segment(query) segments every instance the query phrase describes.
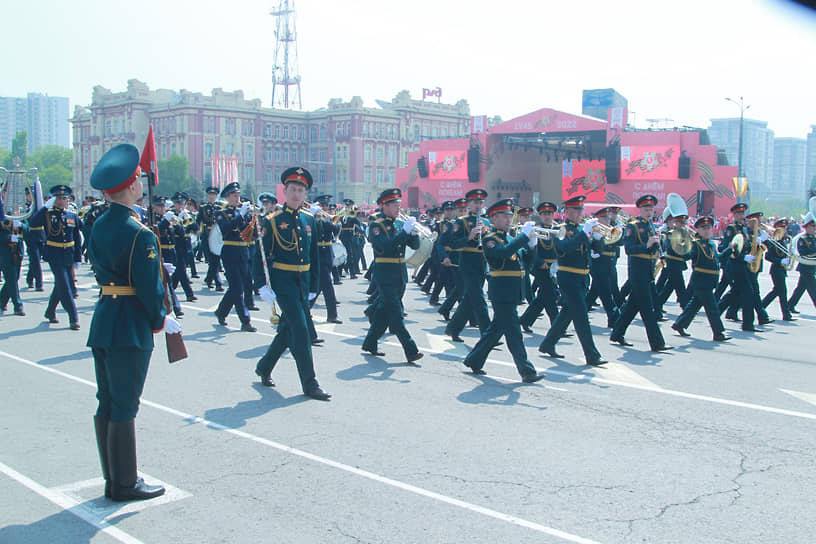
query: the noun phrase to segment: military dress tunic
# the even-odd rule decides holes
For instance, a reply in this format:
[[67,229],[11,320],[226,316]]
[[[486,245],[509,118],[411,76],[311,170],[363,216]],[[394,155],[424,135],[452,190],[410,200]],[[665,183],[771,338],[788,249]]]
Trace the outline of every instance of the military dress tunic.
[[208,270],[204,280],[205,284],[210,285],[214,282],[217,288],[221,286],[221,281],[219,271],[221,259],[220,255],[216,255],[210,251],[209,242],[209,237],[213,228],[216,228],[216,217],[219,207],[215,204],[206,203],[201,206],[196,219],[199,225],[200,239],[207,264],[208,264]]
[[45,314],[46,318],[55,318],[56,307],[59,302],[69,315],[69,319],[72,324],[78,323],[78,316],[72,293],[72,278],[71,267],[82,260],[82,253],[80,229],[81,225],[77,213],[55,207],[48,209],[42,206],[29,220],[29,225],[33,227],[43,226],[46,234],[46,243],[43,254],[53,273],[55,282]]
[[723,334],[724,328],[714,295],[714,291],[718,282],[720,270],[720,259],[730,253],[731,249],[726,247],[724,251],[725,255],[718,252],[717,244],[712,240],[707,241],[700,238],[694,238],[688,257],[692,265],[691,286],[692,295],[674,324],[675,328],[684,329],[688,328],[700,309],[704,308],[710,326],[715,336]]
[[221,232],[224,244],[220,253],[228,283],[228,287],[215,312],[217,317],[225,318],[234,306],[242,325],[248,325],[250,321],[249,311],[246,302],[246,292],[251,282],[249,246],[254,242],[245,242],[241,237],[241,232],[248,226],[251,219],[250,215],[242,216],[234,206],[226,206],[216,216],[216,222]]
[[737,310],[742,310],[742,330],[752,330],[754,323],[754,298],[749,276],[748,265],[743,258],[750,253],[751,245],[751,237],[748,228],[742,223],[735,222],[728,225],[725,230],[721,241],[717,249],[723,253],[737,234],[742,234],[744,238],[744,244],[741,252],[732,252],[730,258],[726,259],[726,263],[724,275],[727,275],[730,287],[730,292],[723,296],[718,304],[720,313],[726,311],[726,317],[736,319]]
[[268,376],[274,368],[283,352],[288,348],[295,360],[303,391],[307,393],[319,387],[315,374],[309,326],[309,294],[316,294],[319,288],[319,255],[315,235],[315,218],[307,210],[293,210],[287,205],[280,210],[267,214],[262,221],[262,245],[266,255],[271,287],[277,296],[277,305],[280,310],[280,320],[275,338],[256,366],[256,371],[259,375]]
[[333,264],[332,245],[335,239],[335,235],[339,232],[339,225],[334,224],[329,218],[322,214],[318,214],[315,218],[316,234],[315,236],[319,254],[319,293],[323,294],[328,320],[332,320],[337,318],[337,302],[331,275],[331,271]]
[[[485,331],[490,322],[483,290],[483,286],[486,278],[486,262],[484,257],[483,248],[479,246],[478,236],[472,240],[467,239],[471,230],[480,222],[489,227],[491,222],[470,211],[468,214],[457,219],[453,224],[450,245],[451,249],[461,251],[459,258],[458,279],[462,286],[460,303],[446,328],[445,333],[456,338],[472,315],[479,328],[480,333]],[[481,238],[487,235],[485,230]]]
[[117,422],[128,421],[136,416],[151,354],[154,347],[153,334],[163,328],[165,316],[164,296],[157,242],[153,233],[139,221],[138,214],[126,206],[112,202],[109,211],[97,220],[91,230],[88,248],[90,259],[101,293],[95,307],[86,346],[92,347],[98,388],[97,397],[99,403],[96,415]]
[[[21,268],[23,239],[24,233],[28,230],[25,222],[21,222],[21,227],[15,227],[12,219],[0,220],[0,271],[4,280],[0,292],[0,309],[5,310],[9,300],[11,300],[14,310],[22,312],[22,300],[19,293],[18,281]],[[2,209],[2,201],[0,198],[0,218],[4,216]],[[41,277],[39,285],[41,286]]]
[[443,273],[447,278],[447,283],[449,287],[446,291],[446,298],[438,309],[438,313],[444,316],[448,316],[454,305],[457,301],[461,299],[462,283],[458,274],[459,261],[462,253],[461,248],[455,249],[450,245],[454,235],[453,227],[456,221],[455,219],[444,219],[440,227],[439,244],[439,252],[440,262],[447,258],[450,260],[450,266],[443,266]]
[[628,257],[628,270],[631,290],[628,298],[621,309],[621,314],[610,336],[610,340],[619,341],[624,338],[627,329],[636,314],[639,312],[645,326],[649,343],[652,350],[664,347],[665,342],[657,322],[657,317],[654,298],[654,269],[660,247],[658,242],[647,248],[648,239],[656,234],[656,230],[651,220],[639,218],[627,225],[624,235],[624,248]]
[[483,237],[484,256],[489,267],[488,288],[488,297],[494,310],[493,319],[473,349],[464,361],[465,365],[475,370],[481,370],[490,352],[503,335],[518,371],[522,378],[531,378],[536,376],[535,366],[528,360],[522,336],[517,307],[522,302],[522,281],[524,276],[523,261],[519,251],[526,248],[529,238],[523,233],[514,238],[504,231],[498,230]]
[[530,329],[541,314],[542,310],[546,312],[551,324],[553,323],[558,314],[557,300],[558,296],[557,286],[551,268],[557,260],[554,237],[548,239],[538,238],[536,245],[532,252],[531,267],[531,272],[534,278],[533,289],[537,294],[520,318],[520,322],[523,327]]
[[408,234],[404,231],[402,221],[396,221],[389,217],[382,217],[369,226],[369,240],[372,246],[375,264],[372,279],[377,288],[378,296],[370,321],[371,325],[363,343],[362,349],[371,352],[377,352],[377,344],[387,328],[398,337],[406,356],[409,360],[418,353],[417,346],[405,327],[401,300],[408,278],[405,260],[405,248],[418,249],[420,241],[416,234]]
[[539,351],[546,352],[554,351],[555,345],[564,334],[571,321],[574,326],[588,364],[598,361],[602,358],[595,345],[590,328],[586,303],[587,285],[589,270],[590,252],[603,250],[603,240],[591,240],[578,223],[568,220],[564,223],[565,235],[563,239],[555,238],[554,242],[557,256],[557,281],[563,297],[563,305],[546,336],[539,347]]
[[665,259],[667,274],[667,280],[663,288],[659,291],[656,303],[656,308],[662,312],[662,307],[671,295],[672,292],[676,293],[677,300],[681,307],[685,307],[691,295],[686,291],[686,284],[683,273],[687,268],[686,260],[689,256],[678,254],[673,248],[670,242],[671,237],[675,229],[667,231],[665,239]]
[[[45,234],[43,226],[32,228],[28,228],[24,230],[23,235],[25,242],[26,251],[28,255],[28,269],[26,277],[26,282],[29,287],[35,286],[38,291],[43,291],[43,281],[41,260],[45,241]],[[30,206],[34,206],[33,202]]]
[[[789,308],[794,310],[804,292],[808,293],[815,307],[816,305],[816,266],[807,264],[803,264],[801,260],[797,267],[799,274],[798,282],[793,292],[789,301]],[[816,259],[816,236],[808,234],[804,234],[797,242],[797,249],[800,256],[810,258],[811,260]]]
[[765,309],[774,299],[778,297],[782,315],[784,320],[790,320],[792,316],[789,311],[786,280],[787,278],[787,271],[785,265],[781,264],[782,260],[791,256],[779,246],[790,246],[790,238],[786,233],[778,244],[769,239],[764,242],[766,249],[764,259],[771,263],[771,267],[770,274],[772,279],[773,287],[771,291],[761,300],[762,306]]

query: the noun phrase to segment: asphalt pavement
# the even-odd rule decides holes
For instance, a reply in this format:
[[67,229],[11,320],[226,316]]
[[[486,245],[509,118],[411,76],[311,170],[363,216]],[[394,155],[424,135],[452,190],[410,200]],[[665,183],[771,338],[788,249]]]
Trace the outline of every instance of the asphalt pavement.
[[[383,358],[362,354],[366,281],[345,279],[337,289],[341,324],[327,324],[321,296],[312,313],[323,344],[313,348],[318,380],[333,396],[329,403],[303,397],[294,363],[288,351],[273,373],[276,388],[262,388],[253,368],[274,336],[267,306],[252,314],[257,333],[241,332],[234,312],[221,328],[212,314],[221,296],[193,279],[198,301],[184,304],[182,326],[190,358],[169,365],[161,335],[158,339],[136,423],[139,469],[147,481],[169,487],[164,498],[122,505],[105,500],[91,419],[96,406],[92,356],[85,344],[97,290],[87,264],[78,273],[81,331],[69,331],[67,315],[58,308],[59,324],[49,325],[42,318],[52,284],[47,278],[45,293],[22,288],[26,317],[0,314],[0,543],[241,543],[245,542],[336,543],[561,542],[812,543],[816,480],[816,309],[805,296],[796,322],[783,322],[776,302],[768,309],[775,320],[763,333],[742,333],[737,323],[725,322],[731,342],[714,344],[703,313],[690,326],[691,339],[677,336],[667,322],[660,325],[672,352],[650,353],[643,326],[636,318],[626,335],[633,348],[609,344],[604,312],[589,313],[596,343],[609,365],[587,368],[575,336],[559,342],[562,361],[543,356],[536,350],[550,324],[544,315],[524,338],[530,360],[547,378],[535,384],[522,384],[505,345],[493,351],[482,377],[468,373],[462,359],[478,339],[478,329],[466,328],[458,345],[444,335],[444,322],[415,284],[409,283],[405,297],[406,325],[425,357],[408,365],[396,338],[387,334],[382,343]],[[665,306],[670,320],[680,313],[674,301]],[[763,293],[771,288],[766,271],[760,276]],[[793,271],[787,285],[793,289],[798,275]]]

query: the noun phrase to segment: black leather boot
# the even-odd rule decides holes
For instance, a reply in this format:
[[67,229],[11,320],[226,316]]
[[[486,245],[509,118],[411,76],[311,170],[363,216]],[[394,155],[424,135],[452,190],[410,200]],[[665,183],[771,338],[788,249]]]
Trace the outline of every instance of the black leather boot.
[[118,502],[149,499],[163,495],[166,490],[161,486],[148,486],[137,474],[135,435],[135,424],[133,419],[127,422],[110,422],[108,428],[108,456],[111,474],[111,499]]
[[108,419],[100,416],[94,416],[94,426],[101,466],[105,483],[104,495],[107,499],[111,497],[111,480],[109,467],[107,446],[108,426],[109,422]]

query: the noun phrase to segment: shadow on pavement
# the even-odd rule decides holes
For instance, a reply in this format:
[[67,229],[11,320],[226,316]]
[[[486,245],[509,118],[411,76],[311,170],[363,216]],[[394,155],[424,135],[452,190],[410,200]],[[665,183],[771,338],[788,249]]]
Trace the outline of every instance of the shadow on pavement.
[[242,401],[231,407],[215,408],[206,411],[202,417],[210,421],[232,428],[244,427],[249,419],[259,417],[275,409],[293,405],[308,401],[310,399],[303,395],[299,395],[287,398],[282,396],[275,388],[267,388],[256,382],[251,386],[261,395],[257,400]]
[[368,354],[360,354],[366,361],[346,369],[336,372],[336,378],[346,381],[351,381],[363,379],[369,379],[379,381],[392,381],[398,383],[411,383],[411,380],[405,380],[393,378],[395,368],[400,367],[412,367],[416,368],[419,366],[404,362],[390,364],[379,357]]
[[498,406],[518,406],[527,407],[542,411],[549,409],[544,406],[537,406],[524,402],[520,402],[521,394],[516,389],[520,387],[535,387],[535,384],[516,383],[508,384],[497,381],[485,375],[476,375],[466,372],[466,374],[481,382],[480,384],[470,391],[464,392],[457,396],[458,401],[468,404],[484,404]]
[[[97,540],[95,537],[100,530],[71,512],[71,510],[87,510],[86,505],[94,501],[90,500],[80,504],[71,509],[62,511],[32,523],[24,525],[8,525],[0,528],[0,542],[21,544],[28,543],[55,542],[60,541],[75,544],[85,544]],[[131,512],[106,520],[110,525],[114,525],[118,522],[137,514],[137,512]]]

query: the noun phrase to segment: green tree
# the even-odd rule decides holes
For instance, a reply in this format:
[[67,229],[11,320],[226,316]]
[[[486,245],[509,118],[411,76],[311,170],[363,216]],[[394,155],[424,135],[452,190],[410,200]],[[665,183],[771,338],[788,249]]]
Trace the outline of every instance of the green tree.
[[12,146],[11,153],[6,158],[3,165],[5,168],[10,169],[14,167],[14,157],[19,157],[21,166],[26,164],[27,152],[27,131],[21,131],[17,133],[12,141]]
[[72,181],[72,150],[62,147],[53,145],[43,147],[34,152],[29,155],[26,162],[26,168],[36,167],[38,170],[38,174],[44,190],[46,192],[56,185],[71,185]]
[[200,202],[203,198],[203,190],[200,182],[196,181],[189,175],[190,167],[188,159],[173,153],[168,159],[158,161],[159,184],[156,193],[170,198],[175,192],[182,191],[188,193],[189,197]]

